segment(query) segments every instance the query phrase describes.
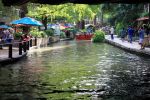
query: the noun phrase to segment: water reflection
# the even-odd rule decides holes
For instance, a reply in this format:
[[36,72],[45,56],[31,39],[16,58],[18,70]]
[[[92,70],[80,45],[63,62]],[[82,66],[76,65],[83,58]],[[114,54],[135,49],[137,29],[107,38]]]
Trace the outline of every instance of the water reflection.
[[77,41],[79,42],[71,41],[65,41],[60,43],[54,44],[49,47],[29,52],[28,57],[14,64],[9,65],[0,67],[0,100],[92,100],[145,100],[149,98],[150,94],[150,67],[149,58],[140,57],[133,54],[128,53],[124,51],[109,45],[105,44],[94,44],[89,41]]

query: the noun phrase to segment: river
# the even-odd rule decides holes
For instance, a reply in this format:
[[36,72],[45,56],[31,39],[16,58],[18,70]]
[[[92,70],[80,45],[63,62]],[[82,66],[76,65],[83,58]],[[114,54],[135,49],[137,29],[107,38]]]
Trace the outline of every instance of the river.
[[150,58],[135,55],[122,50],[110,45],[103,43],[93,43],[90,41],[63,41],[50,45],[50,46],[30,51],[26,57],[15,63],[6,65],[0,67],[0,100],[145,100],[150,98]]

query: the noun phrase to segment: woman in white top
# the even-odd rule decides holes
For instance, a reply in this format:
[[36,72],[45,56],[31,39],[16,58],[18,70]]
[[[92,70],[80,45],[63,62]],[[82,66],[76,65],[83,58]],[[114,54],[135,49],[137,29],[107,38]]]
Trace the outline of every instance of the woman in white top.
[[110,30],[111,38],[113,41],[114,37],[113,35],[114,33],[114,28],[112,26]]

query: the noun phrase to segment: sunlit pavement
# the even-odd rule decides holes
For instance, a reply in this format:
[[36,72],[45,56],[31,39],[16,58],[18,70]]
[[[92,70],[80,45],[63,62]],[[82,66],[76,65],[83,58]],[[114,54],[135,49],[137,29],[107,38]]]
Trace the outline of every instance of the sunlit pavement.
[[141,47],[138,43],[138,41],[134,41],[131,43],[126,40],[124,41],[121,40],[121,38],[119,38],[115,35],[113,40],[112,41],[110,35],[105,35],[106,42],[107,41],[108,41],[115,44],[116,45],[122,47],[120,48],[124,48],[132,51],[144,53],[148,55],[150,55],[150,48],[148,47],[144,47],[146,48],[141,50]]
[[[9,51],[8,47],[2,47],[4,48],[0,49],[0,62],[1,62],[5,61],[10,60],[9,55]],[[24,56],[25,52],[22,52],[22,55],[19,55],[19,51],[17,47],[16,49],[15,46],[12,51],[12,58],[21,58],[19,57]]]

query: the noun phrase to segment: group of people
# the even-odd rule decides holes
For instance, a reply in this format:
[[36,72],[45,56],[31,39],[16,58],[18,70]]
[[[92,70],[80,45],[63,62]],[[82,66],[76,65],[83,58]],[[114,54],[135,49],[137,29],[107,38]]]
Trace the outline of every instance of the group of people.
[[11,28],[7,29],[0,29],[0,43],[12,43],[14,39],[13,33],[14,35],[14,30]]
[[[139,29],[135,30],[132,26],[129,26],[127,30],[124,28],[122,28],[120,35],[121,33],[121,38],[123,42],[125,39],[125,37],[127,37],[129,42],[132,43],[133,39],[133,38],[135,35],[136,33],[136,36],[140,37],[139,38],[139,44],[141,45],[141,49],[144,49],[146,44],[146,42],[144,40],[145,36],[149,37],[150,35],[150,30],[146,28],[143,26],[142,25]],[[150,40],[146,41],[149,42],[149,41]]]
[[32,37],[32,36],[29,32],[31,31],[29,29],[25,29],[22,31],[22,35],[20,36],[20,40],[21,42],[25,41],[29,41]]

